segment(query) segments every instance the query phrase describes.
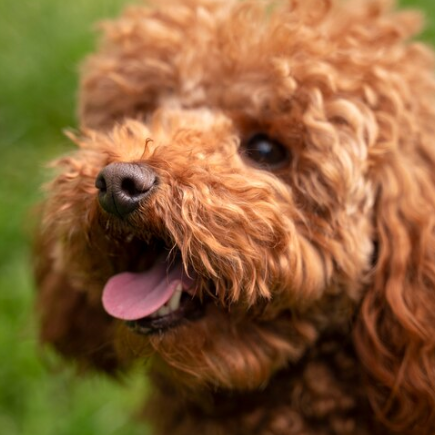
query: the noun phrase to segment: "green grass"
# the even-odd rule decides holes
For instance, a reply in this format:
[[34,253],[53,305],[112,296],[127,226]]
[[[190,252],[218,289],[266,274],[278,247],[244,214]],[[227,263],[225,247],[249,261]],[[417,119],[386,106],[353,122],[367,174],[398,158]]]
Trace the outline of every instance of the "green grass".
[[120,0],[76,0],[72,2],[53,0],[0,0],[0,433],[7,435],[80,435],[104,434],[135,435],[148,433],[145,428],[134,422],[131,415],[139,406],[146,387],[142,375],[126,380],[127,388],[101,376],[80,380],[75,377],[72,370],[58,370],[59,360],[38,347],[36,325],[33,310],[33,292],[29,255],[29,235],[31,231],[31,209],[41,197],[39,186],[44,180],[44,164],[51,158],[71,148],[62,133],[63,128],[75,125],[75,99],[78,65],[83,56],[93,48],[95,36],[91,26],[96,20],[116,15],[124,2]]
[[[55,370],[59,362],[55,356],[39,349],[33,309],[33,293],[29,254],[29,235],[31,231],[31,208],[42,197],[38,187],[44,180],[43,164],[53,157],[72,148],[61,132],[64,128],[75,125],[75,98],[79,61],[92,49],[95,39],[91,24],[100,19],[116,15],[125,0],[0,0],[0,433],[6,435],[132,435],[149,433],[145,427],[132,422],[131,413],[139,406],[142,393],[147,388],[140,374],[127,380],[128,388],[101,377],[79,380],[74,377],[71,370]],[[435,2],[429,0],[407,1],[402,4],[419,6],[425,9],[430,17],[435,17]],[[429,21],[430,26],[423,37],[429,41],[435,41],[435,26]]]

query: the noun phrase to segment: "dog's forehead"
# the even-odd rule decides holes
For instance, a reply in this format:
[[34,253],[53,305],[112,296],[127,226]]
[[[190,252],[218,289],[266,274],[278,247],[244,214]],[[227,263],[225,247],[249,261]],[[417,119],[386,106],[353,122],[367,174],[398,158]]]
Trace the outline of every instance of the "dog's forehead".
[[[152,9],[144,8],[129,10],[119,19],[106,24],[101,48],[85,66],[82,82],[81,114],[85,125],[93,127],[107,123],[111,112],[111,119],[119,119],[165,106],[192,108],[204,106],[242,112],[254,117],[262,116],[275,111],[287,110],[300,70],[305,71],[307,59],[314,65],[313,54],[322,50],[313,36],[318,31],[314,28],[299,34],[304,25],[292,23],[298,14],[287,11],[283,14],[268,11],[264,4],[247,2],[215,2],[183,1],[176,7],[177,17],[172,7]],[[304,47],[308,47],[314,53],[307,53]]]
[[[245,67],[243,59],[234,59],[232,71],[225,71],[226,55],[223,53],[218,57],[210,59],[199,56],[193,72],[188,66],[180,66],[176,73],[178,80],[168,93],[163,89],[158,98],[158,107],[182,109],[196,109],[202,107],[219,110],[229,113],[243,113],[247,116],[255,118],[271,116],[281,112],[289,112],[293,95],[290,91],[280,95],[279,90],[284,81],[289,79],[278,75],[274,66],[275,57],[271,54],[264,56],[262,63],[254,64],[252,69],[238,68],[238,64]],[[198,68],[202,69],[198,73]]]
[[[243,112],[255,116],[269,112],[287,111],[291,100],[305,88],[314,88],[339,92],[339,83],[351,82],[354,89],[363,85],[364,75],[372,65],[370,61],[362,59],[355,53],[353,27],[358,31],[358,20],[350,15],[346,17],[346,25],[340,26],[334,16],[345,11],[337,8],[334,13],[329,13],[324,2],[306,16],[307,8],[316,4],[313,0],[306,0],[306,6],[283,2],[254,2],[185,0],[177,3],[178,18],[174,20],[174,2],[170,1],[170,7],[153,10],[142,10],[143,16],[140,20],[135,14],[126,14],[123,20],[114,23],[115,36],[121,33],[124,40],[120,46],[121,53],[128,50],[122,60],[131,73],[138,74],[137,80],[144,91],[150,83],[150,94],[157,94],[158,106],[194,108],[204,106]],[[126,37],[124,27],[131,28]],[[369,57],[367,50],[362,50]]]
[[[187,76],[180,89],[176,92],[170,94],[162,93],[157,99],[157,107],[165,109],[196,109],[205,108],[209,110],[223,112],[232,116],[244,116],[248,119],[271,120],[279,113],[288,113],[292,106],[291,94],[278,101],[273,91],[276,84],[267,79],[267,75],[254,77],[240,75],[230,83],[216,83],[212,86],[201,80],[194,82]],[[254,93],[252,89],[256,89],[258,93]]]

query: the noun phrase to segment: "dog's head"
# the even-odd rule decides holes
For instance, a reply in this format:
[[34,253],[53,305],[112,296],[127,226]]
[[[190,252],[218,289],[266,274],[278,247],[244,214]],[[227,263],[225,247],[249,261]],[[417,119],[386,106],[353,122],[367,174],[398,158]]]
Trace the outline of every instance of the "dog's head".
[[49,187],[40,242],[39,279],[42,290],[43,336],[69,355],[109,370],[148,356],[159,370],[182,386],[247,390],[264,385],[276,371],[300,359],[322,334],[338,331],[354,336],[355,347],[373,382],[367,387],[374,406],[387,417],[394,413],[398,427],[428,416],[435,401],[433,368],[435,339],[434,256],[434,150],[432,146],[435,84],[431,76],[432,55],[418,44],[404,42],[419,26],[414,14],[391,14],[378,2],[339,7],[315,1],[268,4],[245,2],[184,0],[161,9],[131,8],[118,20],[104,24],[105,36],[99,51],[85,65],[81,89],[81,135],[70,135],[81,149],[57,162],[61,172]]

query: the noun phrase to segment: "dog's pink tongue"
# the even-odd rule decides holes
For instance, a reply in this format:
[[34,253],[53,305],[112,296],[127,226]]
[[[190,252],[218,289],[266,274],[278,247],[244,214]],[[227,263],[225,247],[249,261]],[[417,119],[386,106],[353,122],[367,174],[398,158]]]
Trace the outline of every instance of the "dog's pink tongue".
[[137,320],[153,313],[163,306],[173,295],[177,286],[182,283],[181,279],[183,272],[183,268],[181,264],[177,264],[168,272],[167,270],[168,262],[157,261],[155,265],[149,270],[141,273],[136,273],[126,272],[116,275],[109,279],[104,288],[102,299],[103,306],[107,313],[116,318],[124,320]]

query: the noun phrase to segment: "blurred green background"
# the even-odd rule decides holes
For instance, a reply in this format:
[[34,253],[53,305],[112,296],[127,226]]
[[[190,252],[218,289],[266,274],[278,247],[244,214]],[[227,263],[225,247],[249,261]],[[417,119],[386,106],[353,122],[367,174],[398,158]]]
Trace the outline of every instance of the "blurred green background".
[[[41,197],[40,185],[45,179],[44,164],[52,158],[72,148],[61,132],[65,127],[77,126],[75,116],[78,65],[85,54],[92,50],[96,38],[92,24],[103,18],[116,16],[127,0],[0,0],[0,434],[5,435],[109,435],[116,434],[129,435],[149,433],[147,428],[130,418],[139,405],[146,386],[142,376],[137,373],[120,385],[98,376],[83,380],[75,378],[71,370],[53,370],[58,362],[55,356],[38,347],[36,325],[33,312],[33,292],[29,256],[31,209]],[[428,17],[435,17],[435,0],[404,0],[401,4],[421,7],[426,11]],[[435,45],[435,27],[429,18],[427,31],[423,35],[424,39]]]
[[38,347],[36,325],[33,312],[33,292],[29,256],[31,208],[42,196],[39,187],[47,175],[44,166],[48,160],[72,148],[61,132],[66,127],[76,125],[75,115],[78,65],[85,54],[92,50],[96,37],[93,24],[102,18],[116,16],[125,0],[0,0],[0,434],[5,435],[136,435],[149,433],[146,427],[135,422],[131,415],[140,407],[145,388],[144,376],[133,376],[121,385],[98,376],[83,380],[75,378],[72,370],[59,370],[61,365],[55,356]]

